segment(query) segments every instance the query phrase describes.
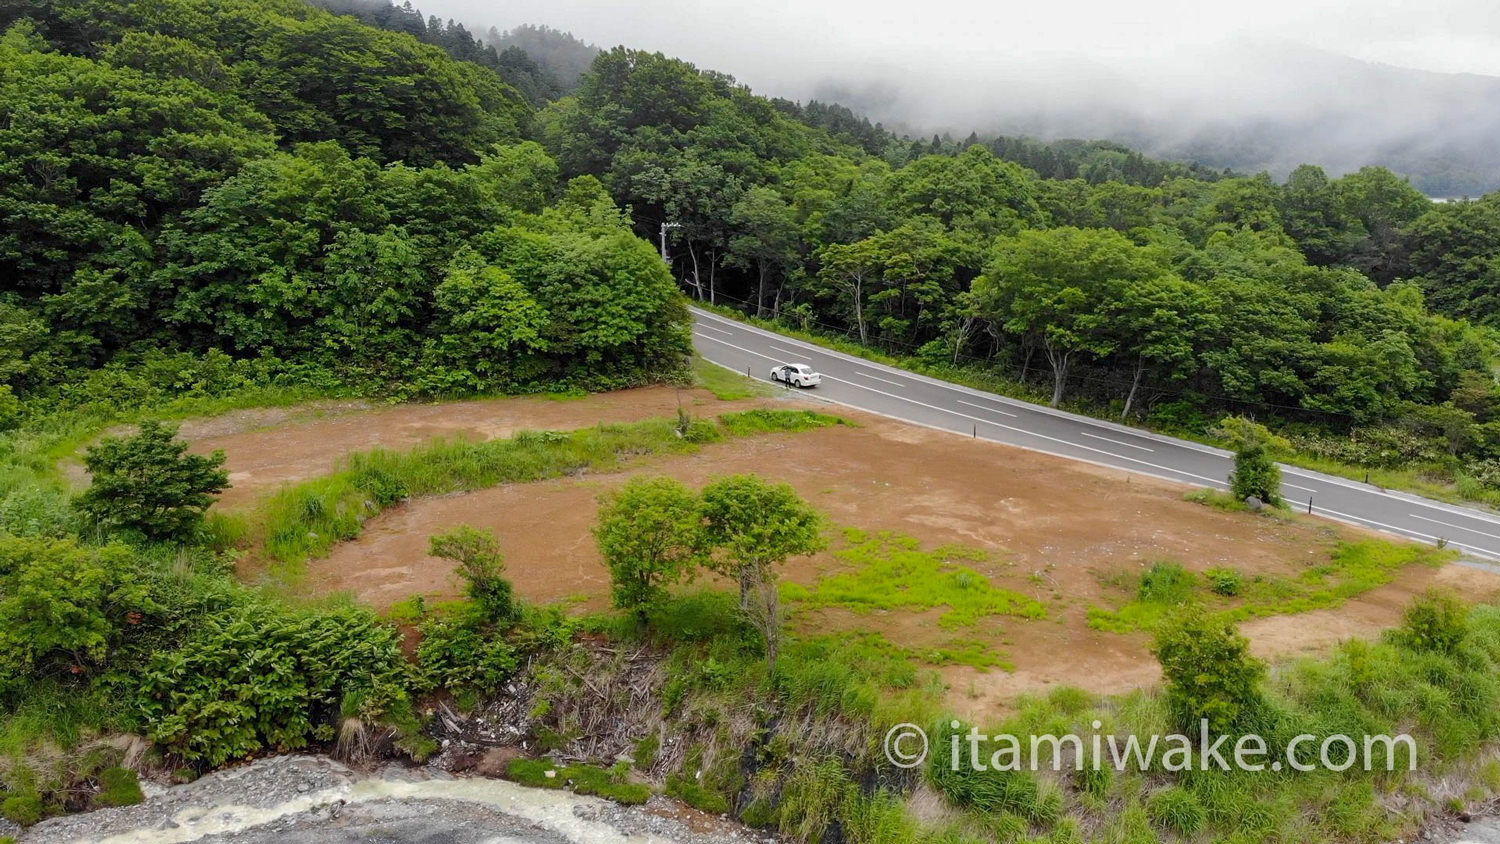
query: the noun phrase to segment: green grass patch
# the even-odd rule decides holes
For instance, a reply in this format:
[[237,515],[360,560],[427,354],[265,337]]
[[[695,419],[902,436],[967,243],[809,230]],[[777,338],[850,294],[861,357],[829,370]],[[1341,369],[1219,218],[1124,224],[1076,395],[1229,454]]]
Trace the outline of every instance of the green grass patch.
[[1011,673],[1015,668],[1014,663],[1002,657],[1000,651],[991,643],[979,639],[958,637],[946,640],[934,646],[928,647],[914,647],[906,649],[912,658],[928,664],[938,666],[963,665],[980,669],[998,668]]
[[[703,442],[717,438],[718,427],[706,420],[696,420],[685,437],[674,420],[651,420],[632,424],[604,425],[569,432],[523,431],[510,438],[478,442],[439,440],[403,453],[380,449],[350,455],[338,472],[279,490],[261,505],[255,519],[267,553],[274,559],[294,565],[327,553],[336,543],[357,537],[366,521],[394,503],[407,498],[475,490],[500,485],[616,468],[624,458],[643,455],[692,453]],[[771,431],[796,431],[838,423],[837,418],[800,410],[760,410],[726,416],[721,425],[732,436],[746,436]]]
[[1246,512],[1249,508],[1244,502],[1234,497],[1231,493],[1211,488],[1194,490],[1184,495],[1184,500],[1231,512]]
[[1111,633],[1154,629],[1173,609],[1189,602],[1201,602],[1214,611],[1238,620],[1336,607],[1358,595],[1391,582],[1398,570],[1413,564],[1440,566],[1456,557],[1454,551],[1413,544],[1401,544],[1375,539],[1339,543],[1327,562],[1307,569],[1295,576],[1245,576],[1234,569],[1214,568],[1200,577],[1174,563],[1156,563],[1139,577],[1135,598],[1114,610],[1092,607],[1086,612],[1091,627]]
[[586,764],[559,765],[545,759],[521,759],[512,760],[507,770],[507,776],[516,782],[529,787],[560,789],[566,788],[580,794],[593,795],[630,805],[638,805],[647,802],[653,793],[649,785],[627,781],[628,771],[622,766],[616,769],[608,769]]
[[99,778],[100,790],[95,799],[98,806],[113,807],[133,805],[143,802],[144,794],[135,771],[119,767],[111,767],[102,771]]
[[707,788],[689,776],[681,774],[673,774],[668,777],[666,784],[666,793],[693,808],[712,814],[723,815],[731,811],[727,798]]
[[776,392],[769,383],[752,378],[712,363],[695,355],[692,364],[692,371],[695,384],[708,390],[721,400],[732,401],[773,396]]
[[948,545],[929,551],[923,550],[915,539],[884,531],[872,538],[858,531],[848,531],[845,537],[853,544],[834,553],[849,569],[822,577],[813,587],[787,590],[787,597],[809,607],[842,607],[858,613],[897,610],[919,611],[946,607],[938,622],[945,629],[971,627],[983,619],[998,616],[1016,616],[1033,619],[1046,618],[1046,607],[1038,601],[1020,593],[995,586],[988,577],[963,564],[985,561],[984,551]]
[[746,436],[764,433],[795,432],[838,425],[851,424],[842,418],[807,410],[758,409],[746,411],[722,414],[719,418],[720,423],[731,436]]

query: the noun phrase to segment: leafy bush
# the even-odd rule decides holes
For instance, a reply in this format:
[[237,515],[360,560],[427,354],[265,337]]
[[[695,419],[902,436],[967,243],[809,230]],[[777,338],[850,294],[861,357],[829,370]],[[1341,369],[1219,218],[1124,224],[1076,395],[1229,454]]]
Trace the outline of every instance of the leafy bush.
[[1397,635],[1402,642],[1416,649],[1447,654],[1453,654],[1469,634],[1470,627],[1468,610],[1458,598],[1449,592],[1430,589],[1415,598],[1404,612],[1402,624]]
[[362,609],[346,607],[299,611],[249,598],[241,598],[229,607],[194,619],[191,632],[179,648],[153,654],[138,676],[135,704],[150,739],[186,761],[214,765],[266,748],[289,750],[334,738],[334,721],[346,700],[358,699],[361,718],[376,718],[401,711],[405,705],[406,662],[396,632]]
[[5,431],[17,427],[20,423],[22,412],[22,406],[20,401],[14,394],[11,385],[0,383],[0,431]]
[[1207,719],[1211,730],[1225,733],[1258,702],[1257,683],[1264,673],[1264,665],[1249,654],[1249,642],[1238,633],[1229,621],[1205,613],[1194,606],[1163,624],[1157,631],[1153,652],[1161,664],[1166,684],[1168,704],[1179,727],[1196,734],[1200,719]]
[[692,419],[681,433],[683,439],[688,442],[696,444],[702,444],[716,442],[722,440],[724,435],[722,429],[711,420],[703,419]]
[[691,576],[701,556],[702,518],[698,497],[678,481],[663,477],[635,478],[602,502],[594,535],[611,577],[613,602],[616,607],[635,612],[643,623],[649,618],[650,609],[665,597],[667,587]]
[[1253,496],[1267,504],[1275,506],[1281,504],[1281,472],[1274,459],[1274,451],[1290,448],[1290,442],[1273,434],[1264,426],[1241,417],[1228,417],[1221,421],[1215,432],[1228,442],[1234,451],[1234,468],[1229,479],[1233,494],[1241,501]]
[[25,486],[11,492],[0,499],[0,529],[17,536],[63,538],[72,533],[77,519],[68,495],[61,490],[42,486]]
[[1218,595],[1226,597],[1234,597],[1239,595],[1243,586],[1243,576],[1236,569],[1217,567],[1209,569],[1205,573],[1211,591]]
[[510,581],[504,577],[505,565],[498,539],[492,531],[482,531],[466,525],[461,525],[446,533],[430,537],[429,554],[456,562],[458,573],[465,584],[465,592],[474,602],[479,612],[486,621],[499,624],[508,624],[520,619],[521,608]]
[[118,642],[121,631],[156,608],[138,574],[131,550],[120,544],[92,548],[71,540],[0,536],[0,670],[0,695],[10,683],[21,683],[55,663],[60,672],[77,673],[102,662]]
[[467,689],[487,693],[496,691],[516,673],[520,663],[515,649],[500,636],[486,631],[474,618],[432,620],[421,627],[422,639],[417,648],[416,684],[419,690],[429,691],[441,688],[451,691]]
[[[979,769],[969,763],[970,749],[967,740],[961,737],[969,731],[969,725],[961,723],[956,727],[944,722],[939,730],[933,732],[927,770],[929,780],[955,805],[983,813],[996,815],[1008,813],[1040,825],[1055,821],[1061,809],[1061,796],[1056,790],[1042,790],[1036,777],[1027,771],[1013,770]],[[988,760],[999,745],[993,748],[980,744],[979,759]],[[960,736],[957,746],[960,758],[952,759],[953,748],[952,737],[956,734]]]
[[1176,605],[1192,600],[1196,577],[1180,564],[1172,561],[1159,561],[1154,563],[1142,575],[1138,593],[1139,600],[1162,605]]
[[1277,506],[1281,501],[1280,487],[1281,481],[1280,469],[1269,455],[1262,450],[1243,450],[1235,452],[1234,467],[1230,479],[1233,494],[1241,501],[1254,497],[1267,504]]
[[211,457],[187,454],[187,443],[175,439],[176,429],[152,420],[142,423],[137,434],[130,437],[109,437],[87,450],[84,461],[93,479],[90,487],[79,499],[79,507],[105,528],[135,530],[152,539],[183,539],[201,524],[204,512],[213,502],[214,496],[228,486],[228,475],[222,468],[224,454],[216,451]]

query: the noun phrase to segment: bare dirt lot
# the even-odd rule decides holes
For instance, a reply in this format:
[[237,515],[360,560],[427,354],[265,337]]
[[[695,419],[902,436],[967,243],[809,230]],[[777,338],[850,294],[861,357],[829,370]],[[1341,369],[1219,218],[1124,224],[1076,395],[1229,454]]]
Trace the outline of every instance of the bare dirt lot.
[[293,408],[252,409],[184,423],[180,431],[198,454],[224,449],[232,486],[221,498],[220,506],[235,507],[250,503],[278,486],[332,472],[343,457],[353,452],[382,448],[401,450],[435,438],[489,439],[509,436],[520,430],[571,430],[601,423],[616,423],[674,416],[680,403],[694,414],[706,415],[755,405],[747,402],[723,403],[706,390],[660,386],[575,397],[519,397],[443,403],[376,406],[363,402],[320,402]]
[[[945,668],[955,706],[973,715],[1003,708],[1017,693],[1063,683],[1109,693],[1153,683],[1158,677],[1143,634],[1103,633],[1087,626],[1087,607],[1110,598],[1103,580],[1166,558],[1196,570],[1228,565],[1248,574],[1291,575],[1326,561],[1339,539],[1362,534],[1319,520],[1279,521],[1187,503],[1179,486],[836,408],[832,411],[858,424],[792,434],[762,435],[707,446],[697,455],[638,459],[623,472],[535,482],[408,502],[372,518],[361,537],[308,564],[308,586],[320,592],[347,592],[380,609],[417,593],[438,599],[456,594],[450,564],[425,554],[429,535],[461,523],[494,529],[502,539],[517,592],[533,601],[575,600],[587,606],[605,607],[609,583],[590,536],[599,497],[637,473],[662,473],[699,487],[715,476],[750,471],[790,484],[839,526],[914,536],[926,549],[955,544],[986,551],[983,561],[962,561],[1000,586],[1034,597],[1049,609],[1046,620],[1002,619],[984,629],[989,640],[1015,671]],[[243,503],[286,480],[313,476],[331,469],[342,454],[375,446],[402,447],[432,436],[492,437],[527,428],[560,429],[676,414],[678,392],[658,387],[567,401],[525,399],[352,410],[260,428],[218,432],[195,441],[195,449],[225,448],[239,489],[233,504]],[[1395,622],[1410,596],[1434,583],[1449,584],[1476,598],[1500,592],[1500,575],[1451,564],[1439,569],[1416,566],[1338,609],[1259,619],[1243,626],[1260,654],[1271,657],[1317,651],[1343,638],[1372,635]],[[875,629],[903,646],[932,647],[952,633],[938,628],[935,611],[860,613],[829,609],[801,612],[796,623],[809,629]],[[788,565],[786,578],[806,585],[841,565],[832,550]],[[778,399],[725,403],[697,389],[683,393],[695,414],[706,415]]]

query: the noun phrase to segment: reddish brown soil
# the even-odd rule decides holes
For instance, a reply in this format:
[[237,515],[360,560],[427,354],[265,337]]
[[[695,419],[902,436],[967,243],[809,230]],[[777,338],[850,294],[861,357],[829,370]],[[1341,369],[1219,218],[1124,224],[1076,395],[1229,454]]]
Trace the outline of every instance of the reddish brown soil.
[[[1049,606],[1048,620],[999,619],[981,632],[1016,670],[944,669],[956,708],[975,715],[1004,709],[1016,694],[1062,683],[1110,693],[1150,684],[1159,679],[1144,636],[1103,633],[1088,628],[1084,614],[1091,603],[1117,604],[1120,593],[1100,581],[1166,557],[1198,570],[1225,564],[1251,574],[1290,574],[1326,560],[1335,542],[1355,531],[1314,519],[1279,521],[1185,503],[1179,486],[836,408],[859,426],[739,439],[708,446],[695,456],[638,458],[620,472],[515,485],[409,502],[371,519],[360,539],[337,546],[329,557],[308,563],[308,587],[319,592],[347,592],[380,609],[417,593],[438,599],[456,594],[450,563],[425,555],[429,535],[461,523],[492,528],[500,535],[518,593],[534,601],[576,600],[591,607],[607,606],[608,580],[590,535],[599,497],[635,474],[660,472],[699,487],[715,476],[750,471],[791,484],[837,525],[912,535],[928,548],[954,543],[986,550],[988,560],[970,564],[1003,586],[1035,597]],[[518,399],[347,412],[266,430],[222,434],[195,442],[195,448],[224,448],[241,483],[239,503],[285,480],[312,476],[331,469],[341,454],[378,445],[400,447],[434,435],[497,436],[522,428],[562,428],[675,414],[677,393],[651,388],[569,401]],[[1500,577],[1475,568],[1410,568],[1396,581],[1338,609],[1257,620],[1244,626],[1258,653],[1271,657],[1316,651],[1349,636],[1368,636],[1395,622],[1408,597],[1433,583],[1451,584],[1476,597],[1500,591]],[[935,612],[855,614],[829,610],[803,613],[796,622],[807,630],[876,629],[900,644],[923,646],[976,633],[939,629]],[[807,583],[839,563],[830,553],[790,563],[784,575]],[[696,414],[752,407],[748,402],[723,403],[700,391],[690,393]]]

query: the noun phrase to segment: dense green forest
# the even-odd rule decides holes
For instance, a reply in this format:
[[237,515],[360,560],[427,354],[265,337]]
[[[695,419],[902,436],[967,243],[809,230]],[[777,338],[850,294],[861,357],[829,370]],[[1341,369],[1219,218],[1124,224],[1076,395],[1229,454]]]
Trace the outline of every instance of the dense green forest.
[[976,367],[1044,385],[1055,402],[1082,400],[1174,428],[1200,429],[1226,409],[1302,425],[1315,451],[1320,430],[1354,437],[1335,456],[1359,462],[1481,461],[1497,454],[1488,427],[1499,399],[1490,373],[1500,248],[1500,199],[1434,205],[1393,173],[1373,167],[1332,180],[1316,167],[1301,167],[1284,183],[1151,159],[1107,143],[898,137],[838,106],[761,98],[726,76],[658,55],[617,48],[599,55],[576,88],[527,52],[566,42],[540,29],[507,46],[405,8],[366,2],[332,3],[385,31],[293,1],[30,3],[9,7],[5,48],[4,323],[12,351],[3,376],[18,395],[46,388],[68,371],[175,349],[316,366],[349,381],[435,394],[568,383],[595,387],[664,377],[687,348],[680,314],[643,238],[672,222],[673,273],[691,295],[936,363]]
[[[400,619],[421,641],[409,654],[391,621],[350,603],[315,604],[240,583],[232,565],[250,546],[288,567],[358,533],[367,517],[401,500],[616,466],[622,455],[689,452],[717,439],[838,424],[815,413],[769,410],[429,445],[409,453],[358,453],[336,472],[280,491],[248,518],[205,511],[228,482],[221,455],[196,455],[154,418],[341,393],[400,398],[607,388],[682,379],[691,352],[687,300],[694,297],[960,374],[994,374],[1072,406],[1198,434],[1229,410],[1271,420],[1313,454],[1374,466],[1430,465],[1479,487],[1500,486],[1500,396],[1493,373],[1500,316],[1500,196],[1435,206],[1393,173],[1373,167],[1338,178],[1304,167],[1284,183],[1150,158],[1109,143],[900,137],[838,105],[761,98],[728,77],[653,53],[596,49],[544,27],[487,34],[362,0],[20,0],[0,7],[0,816],[30,824],[49,814],[140,800],[118,750],[88,743],[99,732],[136,731],[183,777],[248,754],[364,740],[420,759],[434,749],[417,702],[434,693],[470,703],[546,659],[569,660],[582,625],[658,653],[683,734],[733,749],[692,777],[698,756],[665,773],[669,794],[806,840],[917,841],[916,825],[894,798],[923,775],[874,784],[873,739],[888,721],[936,716],[935,682],[889,642],[843,634],[778,642],[773,564],[817,547],[818,514],[787,489],[740,477],[695,493],[661,481],[606,502],[598,534],[625,615],[575,619],[514,600],[496,539],[468,529],[433,538],[432,550],[464,571],[465,601]],[[1410,634],[1301,670],[1250,711],[1290,734],[1305,725],[1405,727],[1417,699],[1421,728],[1442,736],[1440,762],[1470,753],[1495,735],[1500,620],[1436,603]],[[1372,782],[1325,778],[1280,788],[1274,813],[1249,781],[1209,779],[1158,789],[1123,779],[1129,840],[1153,840],[1162,806],[1197,806],[1196,827],[1296,838],[1303,814],[1376,840],[1395,829]],[[1081,840],[1058,791],[1029,778],[938,777],[929,782],[974,823],[1059,829],[1055,841]],[[1104,703],[1066,691],[1016,716],[1087,723]],[[740,579],[742,595],[666,593],[699,566]],[[1172,727],[1165,705],[1138,697],[1113,713],[1127,730]],[[87,446],[90,488],[78,496],[56,464]],[[759,628],[744,624],[751,586],[768,603]],[[652,549],[634,525],[649,518],[672,543]],[[651,241],[670,221],[670,264]],[[112,424],[140,421],[135,434],[99,438]],[[769,550],[792,519],[800,541]],[[617,795],[641,790],[589,770]],[[1324,792],[1356,795],[1331,813]],[[723,717],[727,702],[764,720]],[[759,774],[740,763],[754,741]],[[1366,694],[1377,662],[1387,684]],[[1241,652],[1231,631],[1207,629]],[[749,517],[778,512],[776,529]]]

